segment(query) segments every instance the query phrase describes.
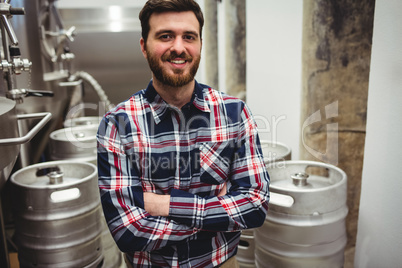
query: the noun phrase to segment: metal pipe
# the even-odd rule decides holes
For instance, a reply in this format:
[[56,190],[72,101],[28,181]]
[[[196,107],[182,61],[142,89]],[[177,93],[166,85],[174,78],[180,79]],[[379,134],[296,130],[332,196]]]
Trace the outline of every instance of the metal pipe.
[[32,119],[39,118],[43,117],[40,122],[33,127],[25,136],[16,138],[0,139],[0,146],[9,145],[17,145],[29,142],[44,126],[47,122],[49,122],[52,116],[52,114],[48,112],[44,112],[42,113],[35,113],[29,114],[17,115],[17,119],[19,120],[24,119]]
[[18,40],[15,34],[13,29],[9,23],[7,18],[6,15],[1,15],[1,20],[7,32],[12,44],[16,46],[18,45]]

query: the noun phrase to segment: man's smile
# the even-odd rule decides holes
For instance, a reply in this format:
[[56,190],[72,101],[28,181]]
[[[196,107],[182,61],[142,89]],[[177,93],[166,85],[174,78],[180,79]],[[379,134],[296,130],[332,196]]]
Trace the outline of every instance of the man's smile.
[[187,61],[185,60],[170,60],[169,62],[176,64],[183,64]]

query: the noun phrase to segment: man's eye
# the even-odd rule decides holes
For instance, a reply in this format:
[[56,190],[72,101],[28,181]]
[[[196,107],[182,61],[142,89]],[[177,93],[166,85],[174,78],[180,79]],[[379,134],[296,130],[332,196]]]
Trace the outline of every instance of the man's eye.
[[166,34],[167,35],[162,35],[161,34],[160,39],[167,39],[171,38],[171,36]]
[[185,35],[183,38],[187,40],[195,40],[195,37],[194,37],[190,35]]

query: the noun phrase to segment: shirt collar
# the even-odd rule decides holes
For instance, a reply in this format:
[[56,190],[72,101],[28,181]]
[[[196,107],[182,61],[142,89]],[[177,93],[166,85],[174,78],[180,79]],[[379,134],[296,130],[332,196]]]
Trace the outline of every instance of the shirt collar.
[[[150,105],[155,122],[157,124],[163,119],[167,112],[170,108],[169,104],[167,104],[157,92],[153,86],[152,79],[148,85],[145,91],[144,95]],[[203,112],[211,112],[210,107],[209,109],[208,103],[205,99],[204,93],[203,91],[207,86],[200,84],[195,80],[195,85],[194,92],[192,98],[190,102],[193,106]]]

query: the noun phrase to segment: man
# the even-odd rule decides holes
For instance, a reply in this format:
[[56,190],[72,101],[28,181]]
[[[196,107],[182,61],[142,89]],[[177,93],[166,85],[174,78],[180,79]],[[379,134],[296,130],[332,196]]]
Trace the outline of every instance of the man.
[[200,60],[202,41],[203,14],[194,0],[148,0],[140,13],[142,29],[141,48],[152,72],[152,79],[146,89],[136,93],[104,116],[98,131],[98,159],[99,185],[104,212],[110,231],[130,266],[139,267],[230,267],[236,253],[241,230],[261,226],[265,219],[269,196],[268,190],[269,178],[264,165],[256,125],[246,104],[240,100],[219,92],[199,83],[194,79]]

